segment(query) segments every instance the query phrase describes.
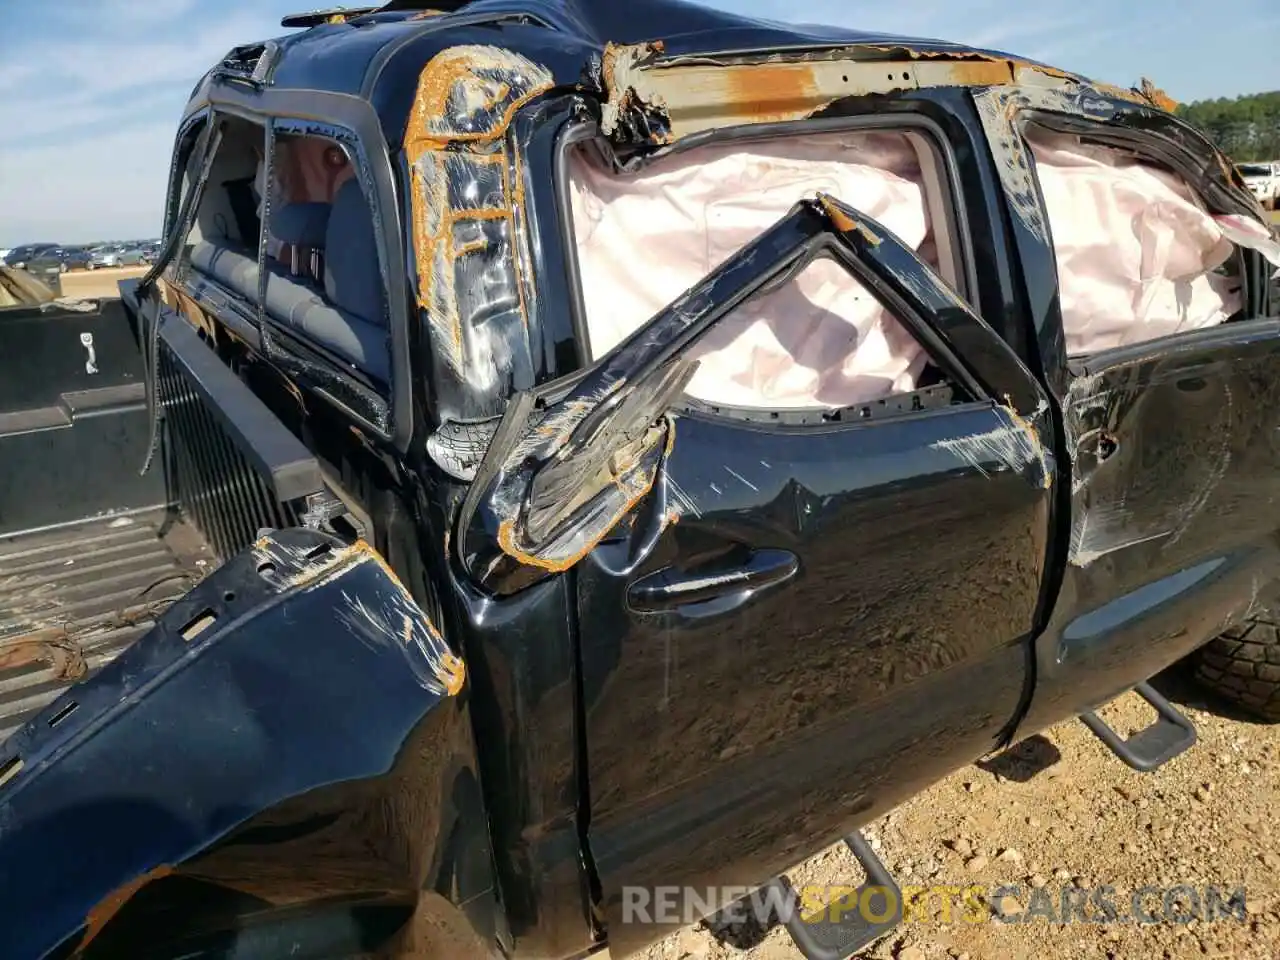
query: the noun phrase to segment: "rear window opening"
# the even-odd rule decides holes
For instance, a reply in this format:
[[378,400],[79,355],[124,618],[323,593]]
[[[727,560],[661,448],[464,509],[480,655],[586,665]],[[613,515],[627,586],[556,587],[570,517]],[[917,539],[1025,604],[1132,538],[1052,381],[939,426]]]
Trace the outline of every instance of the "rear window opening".
[[1221,324],[1243,316],[1242,258],[1202,200],[1180,175],[1121,148],[1032,124],[1023,131],[1035,163],[1055,253],[1064,333],[1068,356],[1079,357]]
[[[817,132],[706,144],[666,155],[635,173],[618,175],[610,169],[596,140],[579,143],[568,150],[567,171],[574,244],[590,360],[601,356],[783,216],[799,200],[825,191],[884,224],[960,293],[968,294],[940,152],[924,133],[864,131]],[[852,408],[921,389],[942,380],[923,348],[896,317],[837,262],[821,257],[736,309],[693,349],[701,364],[687,390],[688,397],[712,406],[781,411]]]
[[[265,127],[248,119],[224,117],[224,131],[188,242],[188,261],[195,271],[236,296],[242,303],[256,307],[260,291],[259,238],[265,239],[265,315],[273,324],[344,371],[360,373],[382,387],[390,383],[389,317],[370,200],[364,193],[352,148],[336,138],[276,130],[270,181],[268,185]],[[190,157],[186,174],[187,184],[198,174],[198,158]],[[269,216],[264,238],[261,231],[263,212]]]

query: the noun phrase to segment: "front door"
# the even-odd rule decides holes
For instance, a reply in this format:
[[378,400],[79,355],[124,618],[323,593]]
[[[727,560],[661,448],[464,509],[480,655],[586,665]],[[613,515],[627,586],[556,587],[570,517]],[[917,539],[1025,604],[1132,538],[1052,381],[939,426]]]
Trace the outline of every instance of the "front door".
[[[612,351],[570,388],[513,402],[464,508],[460,541],[464,566],[499,594],[557,572],[574,578],[578,597],[585,748],[586,841],[613,950],[652,936],[620,918],[624,887],[757,885],[998,743],[1027,691],[1031,636],[1042,590],[1057,477],[1047,398],[1005,343],[891,233],[830,198],[807,200]],[[774,291],[818,261],[833,261],[888,308],[929,357],[924,388],[824,414],[728,410],[680,399],[702,336],[741,306]]]

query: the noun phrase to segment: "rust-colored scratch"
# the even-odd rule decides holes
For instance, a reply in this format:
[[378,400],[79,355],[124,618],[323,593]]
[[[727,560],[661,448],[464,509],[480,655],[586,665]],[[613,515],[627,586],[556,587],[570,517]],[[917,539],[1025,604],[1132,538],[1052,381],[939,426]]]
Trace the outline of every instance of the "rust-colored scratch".
[[818,201],[824,211],[837,229],[845,233],[855,233],[860,236],[871,246],[878,246],[881,240],[863,224],[854,219],[829,194],[818,194]]
[[[639,452],[622,466],[610,464],[610,475],[605,483],[615,485],[623,494],[623,503],[613,514],[598,524],[579,550],[563,558],[541,556],[522,549],[518,544],[515,519],[509,518],[500,521],[497,538],[501,550],[521,563],[556,573],[570,569],[590,553],[599,543],[654,487],[664,462],[668,460],[675,446],[675,424],[671,417],[665,415],[662,419],[666,432],[662,455],[650,471],[640,471],[639,466],[645,450]],[[633,470],[628,476],[619,475],[618,470]]]
[[1142,82],[1143,86],[1139,89],[1127,88],[1107,83],[1097,82],[1092,84],[1093,88],[1106,95],[1143,106],[1153,107],[1171,112],[1176,109],[1177,103],[1161,90],[1157,88],[1144,78]]
[[20,637],[0,641],[0,671],[29,666],[43,662],[48,664],[54,672],[55,679],[66,682],[76,682],[87,674],[88,667],[82,650],[64,626],[52,626],[38,630]]
[[1027,435],[1029,441],[1036,452],[1042,472],[1042,488],[1047,489],[1051,486],[1051,478],[1047,460],[1047,452],[1037,432],[1031,423],[1021,416],[1015,408],[1009,395],[1005,394],[1003,398],[1006,412],[1012,422]]
[[150,882],[174,874],[174,867],[167,865],[161,865],[127,882],[109,894],[89,911],[86,917],[86,933],[76,949],[76,956],[80,955],[134,895]]
[[395,572],[389,565],[381,553],[363,539],[359,539],[351,547],[352,551],[365,557],[376,563],[382,571],[401,592],[409,597],[409,592]]
[[1142,77],[1140,83],[1140,90],[1145,98],[1151,103],[1161,109],[1171,113],[1177,109],[1178,103],[1164,91],[1154,85],[1148,78]]
[[462,689],[465,683],[466,673],[464,661],[451,652],[446,652],[441,658],[436,667],[436,675],[450,696],[456,696]]
[[[484,249],[483,244],[467,244],[456,250],[453,239],[456,223],[466,220],[506,220],[513,245],[516,237],[515,207],[523,201],[522,188],[508,177],[508,151],[501,141],[517,110],[555,85],[551,71],[511,51],[488,46],[459,46],[440,52],[421,72],[404,140],[412,181],[411,215],[418,280],[417,301],[445,349],[445,356],[457,367],[463,358],[463,331],[455,284],[456,260]],[[481,209],[455,209],[449,201],[449,157],[462,157],[473,165],[501,164],[503,203],[500,207]],[[527,306],[521,296],[520,316],[527,327]]]
[[[405,147],[411,162],[425,149],[442,148],[448,144],[495,140],[507,130],[516,111],[531,99],[551,89],[554,82],[549,72],[514,53],[500,48],[459,46],[442,51],[429,62],[420,75],[405,137]],[[497,120],[479,130],[463,130],[449,124],[450,100],[454,97],[461,99],[472,113],[490,110],[505,98],[510,100]],[[526,66],[535,77],[513,97],[510,82],[489,80],[484,74],[506,70],[523,71]]]
[[438,649],[442,651],[434,667],[436,676],[450,696],[456,696],[462,689],[465,683],[466,675],[465,662],[448,648],[439,629],[424,612],[423,617],[428,633],[432,635]]
[[818,97],[818,85],[812,65],[806,62],[782,64],[763,64],[744,69],[730,69],[726,76],[727,113],[763,121],[788,118]]

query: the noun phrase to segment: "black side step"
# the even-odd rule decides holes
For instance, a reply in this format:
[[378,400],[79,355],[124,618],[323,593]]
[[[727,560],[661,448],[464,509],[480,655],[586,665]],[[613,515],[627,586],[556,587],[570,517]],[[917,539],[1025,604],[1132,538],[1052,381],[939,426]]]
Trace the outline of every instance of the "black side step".
[[846,960],[891,931],[900,924],[903,914],[902,891],[861,833],[854,832],[845,838],[845,843],[867,873],[867,881],[857,891],[839,899],[838,910],[831,909],[838,904],[829,903],[819,915],[807,920],[803,915],[799,896],[785,876],[776,879],[769,884],[779,889],[780,899],[785,905],[785,926],[798,950],[808,960]]
[[1134,687],[1134,691],[1156,710],[1159,716],[1155,722],[1125,740],[1092,711],[1081,714],[1080,719],[1112,752],[1129,766],[1140,772],[1149,772],[1163,765],[1195,744],[1198,737],[1193,723],[1148,683],[1141,683]]

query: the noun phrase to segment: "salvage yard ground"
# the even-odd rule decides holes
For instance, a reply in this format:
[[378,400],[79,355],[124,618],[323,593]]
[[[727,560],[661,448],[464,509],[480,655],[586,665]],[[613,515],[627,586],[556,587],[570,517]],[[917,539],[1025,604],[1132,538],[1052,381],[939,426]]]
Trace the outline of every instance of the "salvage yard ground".
[[69,298],[88,298],[113,297],[118,295],[117,284],[119,280],[140,277],[145,274],[147,267],[131,267],[105,268],[90,271],[72,271],[62,275],[61,280],[63,295]]
[[[1200,742],[1162,769],[1147,775],[1131,772],[1077,721],[1061,724],[991,762],[965,768],[875,823],[866,833],[901,885],[935,887],[1020,885],[1024,894],[1002,905],[1005,916],[1026,912],[1034,887],[1048,891],[1058,917],[1064,888],[1114,886],[1117,912],[1128,915],[1133,892],[1144,887],[1221,887],[1225,897],[1243,886],[1247,918],[1179,923],[1057,923],[1040,916],[1021,923],[969,922],[958,896],[950,923],[943,922],[936,906],[862,955],[881,960],[1100,960],[1104,958],[1274,960],[1280,951],[1280,728],[1223,715],[1176,669],[1156,682],[1197,723]],[[700,929],[675,934],[646,952],[646,960],[791,960],[801,957],[780,928],[746,951],[726,947]],[[788,874],[794,884],[859,885],[865,878],[841,844],[815,857]],[[1149,722],[1149,709],[1131,693],[1101,712],[1124,735]],[[1140,899],[1147,912],[1161,912],[1159,891]]]

